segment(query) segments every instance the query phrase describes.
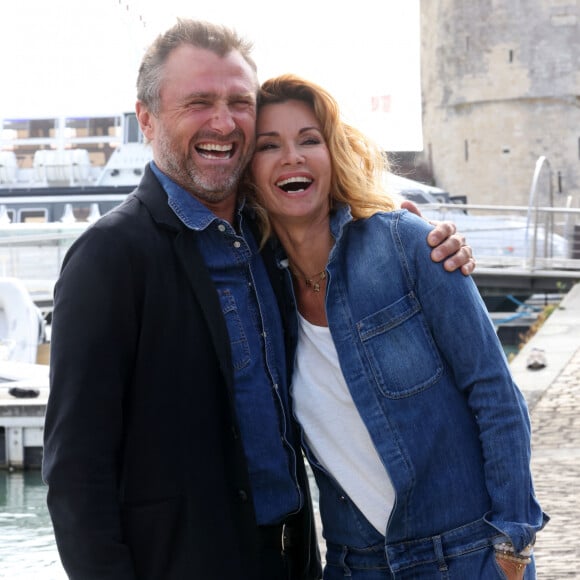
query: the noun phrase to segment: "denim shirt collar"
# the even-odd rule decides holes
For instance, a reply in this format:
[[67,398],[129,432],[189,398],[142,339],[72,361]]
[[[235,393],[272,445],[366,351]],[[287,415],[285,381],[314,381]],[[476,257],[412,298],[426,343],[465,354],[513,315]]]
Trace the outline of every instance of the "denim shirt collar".
[[342,204],[337,207],[337,209],[330,214],[330,229],[332,234],[337,242],[341,237],[345,226],[353,220],[350,207],[346,204]]
[[[168,204],[185,226],[192,230],[201,231],[205,229],[215,220],[219,219],[216,215],[193,196],[160,170],[155,163],[151,160],[150,165],[153,172],[158,179],[168,196]],[[241,218],[241,214],[244,206],[244,198],[240,198],[238,202],[237,210],[238,222]]]
[[[339,243],[346,225],[353,221],[351,210],[347,204],[340,204],[330,215],[330,230],[335,240],[335,245],[331,251],[331,258],[335,250],[336,246]],[[285,252],[282,246],[277,239],[274,238],[272,243],[274,244],[276,260],[279,268],[284,269],[288,267],[288,260]]]

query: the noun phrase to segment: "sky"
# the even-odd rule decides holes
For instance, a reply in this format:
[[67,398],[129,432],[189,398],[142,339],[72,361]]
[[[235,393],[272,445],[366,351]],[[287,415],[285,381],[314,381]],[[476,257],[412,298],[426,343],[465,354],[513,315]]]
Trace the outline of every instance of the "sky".
[[136,73],[145,48],[155,37],[173,24],[177,17],[194,17],[231,26],[254,43],[254,56],[261,81],[278,74],[293,72],[323,85],[337,98],[345,119],[363,130],[389,151],[422,149],[419,38],[419,0],[357,0],[345,4],[330,0],[294,0],[275,4],[261,0],[223,0],[196,4],[191,0],[21,0],[3,6],[0,33],[0,118],[10,118],[113,114],[134,110]]

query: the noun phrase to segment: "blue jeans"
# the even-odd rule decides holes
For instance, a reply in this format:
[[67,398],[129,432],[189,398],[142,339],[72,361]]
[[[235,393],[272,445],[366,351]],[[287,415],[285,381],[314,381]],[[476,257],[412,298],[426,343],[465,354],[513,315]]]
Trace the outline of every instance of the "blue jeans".
[[[506,576],[497,563],[493,546],[487,546],[471,549],[467,545],[453,556],[439,559],[436,548],[429,554],[425,553],[425,560],[412,562],[413,558],[409,556],[408,561],[395,571],[391,571],[386,558],[384,545],[381,543],[362,550],[331,544],[327,544],[327,564],[324,570],[324,580],[341,580],[345,579],[356,580],[505,580]],[[526,567],[525,580],[532,580],[536,578],[534,561]]]
[[[354,580],[505,580],[505,575],[497,563],[493,543],[504,537],[483,518],[433,536],[385,545],[385,538],[368,521],[348,496],[318,466],[312,465],[320,492],[319,503],[327,552],[323,580],[349,579]],[[536,576],[533,561],[526,569],[525,580],[534,580]]]

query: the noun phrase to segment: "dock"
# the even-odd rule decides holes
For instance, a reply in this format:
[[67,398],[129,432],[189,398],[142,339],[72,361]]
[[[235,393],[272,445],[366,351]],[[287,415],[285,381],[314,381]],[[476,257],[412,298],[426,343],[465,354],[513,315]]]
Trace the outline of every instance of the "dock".
[[[536,494],[543,508],[552,519],[538,536],[535,550],[536,556],[537,576],[543,580],[577,579],[580,568],[580,549],[575,541],[580,517],[580,284],[576,284],[566,295],[560,304],[530,341],[526,344],[511,363],[512,374],[526,398],[530,411],[532,430],[532,469]],[[542,350],[547,365],[539,370],[527,369],[527,362],[534,349]]]
[[[42,459],[44,420],[49,390],[47,365],[33,365],[22,363],[7,362],[3,361],[0,365],[0,468],[13,469],[40,468]],[[11,388],[22,394],[39,394],[34,397],[16,397],[10,394]]]

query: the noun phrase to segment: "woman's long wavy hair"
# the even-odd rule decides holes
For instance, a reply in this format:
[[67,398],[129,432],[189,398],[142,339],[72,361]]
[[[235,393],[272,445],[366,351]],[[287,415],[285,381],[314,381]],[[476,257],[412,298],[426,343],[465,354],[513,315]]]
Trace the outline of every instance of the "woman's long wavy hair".
[[[329,191],[331,209],[340,204],[349,204],[354,219],[366,218],[379,211],[390,211],[395,208],[395,204],[382,185],[384,174],[388,169],[388,163],[386,158],[378,147],[360,131],[342,120],[338,103],[325,89],[314,83],[292,74],[286,74],[265,81],[261,86],[258,97],[258,116],[262,107],[271,104],[278,104],[293,100],[303,101],[311,108],[320,124],[322,133],[330,154],[332,172]],[[266,211],[257,201],[249,170],[245,179],[250,201],[256,210],[263,234],[262,243],[271,235],[271,228]]]

